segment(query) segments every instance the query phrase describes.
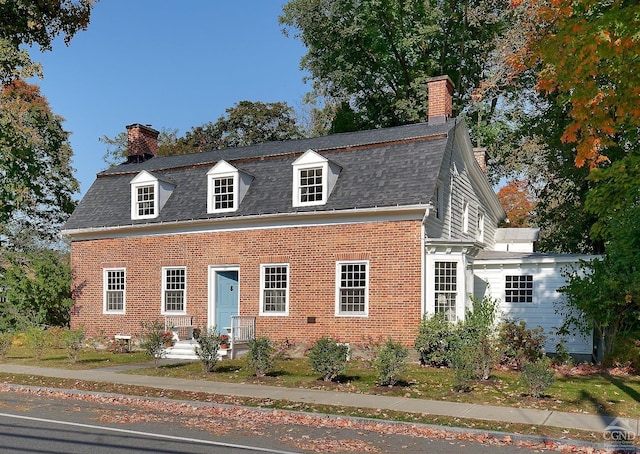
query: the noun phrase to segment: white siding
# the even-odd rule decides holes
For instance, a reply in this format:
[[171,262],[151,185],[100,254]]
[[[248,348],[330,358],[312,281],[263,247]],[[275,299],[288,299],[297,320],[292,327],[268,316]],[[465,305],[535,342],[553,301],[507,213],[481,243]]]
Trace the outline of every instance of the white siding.
[[[513,263],[485,263],[481,260],[477,260],[474,264],[474,295],[479,298],[489,295],[500,301],[500,309],[502,317],[526,321],[528,328],[542,327],[547,337],[545,348],[550,353],[554,353],[559,339],[554,333],[556,328],[560,326],[562,321],[559,315],[555,313],[555,303],[561,303],[565,297],[556,290],[565,285],[566,281],[562,275],[562,269],[570,264],[549,261],[534,263],[530,262],[517,264]],[[506,275],[533,275],[533,303],[517,303],[509,304],[505,302],[505,279]],[[565,338],[566,346],[570,353],[590,355],[593,349],[591,336],[583,336],[578,333],[574,333]]]

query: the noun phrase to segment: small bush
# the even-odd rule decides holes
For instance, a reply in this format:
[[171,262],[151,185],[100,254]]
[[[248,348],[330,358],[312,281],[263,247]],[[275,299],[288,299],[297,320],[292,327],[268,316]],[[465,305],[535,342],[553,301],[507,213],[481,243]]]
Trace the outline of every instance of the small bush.
[[408,350],[399,343],[394,342],[392,339],[388,339],[386,343],[380,348],[373,363],[378,375],[378,384],[381,386],[394,386],[397,382],[399,377],[407,372],[407,367],[406,360],[408,356]]
[[555,380],[554,371],[551,367],[551,362],[549,358],[544,357],[539,359],[534,362],[525,362],[522,367],[522,371],[520,377],[520,381],[527,391],[527,393],[533,397],[538,398],[542,397],[545,391],[552,386]]
[[44,351],[49,345],[49,340],[47,335],[47,331],[43,328],[39,326],[32,325],[27,328],[25,332],[25,346],[33,352],[34,356],[37,360],[40,360]]
[[249,349],[246,360],[249,366],[254,369],[256,376],[262,377],[272,370],[274,365],[273,355],[275,350],[268,338],[263,337],[261,338],[257,338],[249,341],[248,345]]
[[425,316],[421,322],[418,335],[415,342],[415,347],[420,355],[420,364],[439,367],[452,365],[452,348],[455,341],[455,325],[447,321],[443,313],[437,313],[430,316]]
[[0,360],[5,360],[7,356],[8,352],[12,345],[14,337],[14,334],[11,332],[4,332],[0,334]]
[[563,365],[572,366],[574,363],[573,359],[567,347],[564,339],[560,339],[560,340],[556,346],[556,351],[554,356],[552,360],[554,365]]
[[149,322],[140,322],[142,330],[140,345],[146,354],[153,358],[155,367],[157,368],[159,359],[163,358],[166,354],[167,345],[166,344],[164,324],[157,320]]
[[527,329],[525,321],[505,320],[500,326],[498,336],[498,341],[502,353],[500,362],[520,370],[525,362],[534,362],[544,356],[544,345],[546,338],[542,328]]
[[454,371],[455,382],[454,383],[454,390],[461,392],[467,392],[472,390],[472,381],[476,378],[476,370],[475,359],[476,353],[474,348],[468,344],[464,346],[460,346],[452,352],[452,367]]
[[312,369],[317,373],[321,374],[324,381],[333,381],[338,375],[342,374],[346,371],[349,348],[346,344],[342,344],[331,338],[325,336],[319,339],[310,350],[308,354]]
[[218,351],[220,348],[221,343],[220,336],[215,327],[212,327],[201,332],[197,340],[198,345],[195,350],[198,357],[202,363],[205,372],[211,372],[216,365],[219,359]]
[[77,328],[79,329],[74,330],[70,329],[66,331],[62,337],[62,341],[65,348],[67,352],[69,358],[72,363],[76,363],[79,353],[81,350],[86,337],[86,333],[82,327]]

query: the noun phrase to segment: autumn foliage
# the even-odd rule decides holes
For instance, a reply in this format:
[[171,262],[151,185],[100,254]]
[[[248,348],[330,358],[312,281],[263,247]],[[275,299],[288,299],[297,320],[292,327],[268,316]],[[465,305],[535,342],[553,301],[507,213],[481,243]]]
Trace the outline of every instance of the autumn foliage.
[[575,163],[579,168],[586,164],[593,168],[610,161],[612,148],[628,153],[629,141],[640,124],[640,85],[637,78],[640,72],[640,4],[635,0],[616,0],[608,2],[592,0],[511,0],[511,6],[520,18],[525,35],[525,44],[505,60],[515,75],[531,69],[535,71],[537,83],[536,89],[543,94],[557,97],[557,101],[568,106],[570,121],[561,138],[564,143],[575,144]]
[[531,192],[528,188],[527,182],[523,180],[512,180],[500,189],[497,195],[509,220],[509,227],[525,227],[529,226],[529,222],[532,212],[535,208],[535,204],[533,196]]

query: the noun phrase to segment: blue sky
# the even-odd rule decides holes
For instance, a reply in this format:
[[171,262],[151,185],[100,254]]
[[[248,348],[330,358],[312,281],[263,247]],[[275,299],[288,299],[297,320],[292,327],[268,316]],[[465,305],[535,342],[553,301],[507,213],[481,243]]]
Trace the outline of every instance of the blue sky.
[[282,34],[278,18],[286,1],[274,0],[103,0],[94,5],[88,30],[78,33],[67,48],[59,39],[54,45],[54,50],[46,53],[32,52],[32,58],[43,64],[44,79],[31,81],[40,85],[42,94],[48,99],[53,112],[65,118],[64,127],[70,132],[77,178],[81,185],[81,196],[89,188],[98,172],[107,166],[102,159],[107,147],[97,140],[103,136],[114,137],[132,123],[150,124],[158,130],[164,128],[177,129],[180,136],[192,127],[216,120],[230,107],[242,100],[269,102],[285,101],[299,111],[303,106],[302,97],[311,88],[303,83],[304,73],[299,70],[300,59],[306,52],[300,41]]

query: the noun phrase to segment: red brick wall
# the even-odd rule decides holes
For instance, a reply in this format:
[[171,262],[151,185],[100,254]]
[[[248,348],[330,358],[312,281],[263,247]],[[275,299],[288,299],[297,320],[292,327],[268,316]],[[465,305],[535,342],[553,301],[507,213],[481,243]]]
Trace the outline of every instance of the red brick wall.
[[[410,346],[414,341],[421,315],[421,298],[420,221],[400,221],[376,223],[193,234],[152,236],[136,238],[72,242],[72,262],[76,303],[72,313],[72,326],[84,325],[89,335],[135,334],[140,332],[140,320],[161,319],[161,267],[166,266],[187,266],[186,312],[193,315],[195,326],[206,327],[208,298],[208,265],[239,265],[240,315],[256,315],[258,334],[277,340],[289,339],[297,344],[310,342],[328,333],[346,342],[361,342],[365,336],[390,336]],[[335,261],[369,259],[369,317],[335,317]],[[285,262],[290,264],[289,316],[259,316],[260,286],[260,264]],[[103,315],[103,268],[126,267],[126,315]],[[316,324],[307,324],[307,317],[316,317]]]

